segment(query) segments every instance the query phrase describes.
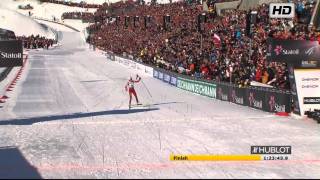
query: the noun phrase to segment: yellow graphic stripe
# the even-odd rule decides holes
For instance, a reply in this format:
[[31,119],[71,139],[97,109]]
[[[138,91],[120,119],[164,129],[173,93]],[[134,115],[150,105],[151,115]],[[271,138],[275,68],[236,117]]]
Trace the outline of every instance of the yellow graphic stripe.
[[173,161],[259,161],[263,160],[262,156],[260,155],[172,155],[174,154],[170,155],[170,160]]

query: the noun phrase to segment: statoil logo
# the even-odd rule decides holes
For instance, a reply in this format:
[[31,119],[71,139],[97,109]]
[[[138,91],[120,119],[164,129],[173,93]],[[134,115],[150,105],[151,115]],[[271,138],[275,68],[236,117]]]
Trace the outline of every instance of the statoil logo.
[[275,49],[274,48],[274,53],[275,51],[276,55],[282,55],[280,54],[287,55],[298,55],[300,54],[300,50],[298,49],[284,49],[281,45],[277,45]]
[[0,58],[3,59],[1,58],[11,59],[22,58],[22,53],[9,53],[1,51],[0,52]]
[[220,100],[228,101],[228,94],[224,94],[222,88],[219,88],[218,92],[218,96],[222,99]]
[[231,94],[231,98],[233,103],[242,104],[244,104],[244,98],[242,97],[238,97],[235,90],[232,90]]
[[262,109],[262,105],[263,107],[262,102],[261,100],[259,101],[255,99],[255,94],[252,92],[250,92],[249,97],[249,105],[252,107],[254,107]]

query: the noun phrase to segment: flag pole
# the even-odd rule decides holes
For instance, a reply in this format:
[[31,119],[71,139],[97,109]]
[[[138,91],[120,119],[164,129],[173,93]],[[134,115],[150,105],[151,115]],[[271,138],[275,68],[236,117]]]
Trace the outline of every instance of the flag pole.
[[200,31],[201,37],[201,52],[202,54],[203,42],[203,36],[201,32]]

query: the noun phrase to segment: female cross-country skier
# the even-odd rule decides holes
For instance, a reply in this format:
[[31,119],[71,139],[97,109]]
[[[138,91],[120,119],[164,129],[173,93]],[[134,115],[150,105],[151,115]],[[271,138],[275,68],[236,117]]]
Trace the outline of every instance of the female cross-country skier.
[[137,105],[142,105],[139,102],[136,91],[135,92],[134,85],[135,83],[139,83],[141,79],[142,78],[137,75],[136,78],[136,80],[133,80],[131,76],[125,87],[125,90],[129,92],[129,110],[131,107],[132,93],[135,97]]

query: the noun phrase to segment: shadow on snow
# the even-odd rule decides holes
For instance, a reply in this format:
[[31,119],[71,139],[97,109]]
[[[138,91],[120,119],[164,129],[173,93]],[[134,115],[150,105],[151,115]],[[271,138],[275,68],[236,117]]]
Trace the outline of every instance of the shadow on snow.
[[37,169],[33,166],[25,159],[23,155],[17,147],[0,147],[0,160],[1,158],[0,165],[0,179],[40,179],[42,178]]
[[45,116],[37,117],[24,118],[14,119],[4,120],[0,121],[0,125],[31,125],[35,123],[51,121],[60,120],[74,119],[81,118],[92,117],[96,116],[113,115],[130,114],[143,112],[154,111],[159,110],[159,108],[147,108],[143,109],[139,108],[141,109],[121,110],[113,110],[103,111],[93,112],[81,113],[77,113],[62,115]]

